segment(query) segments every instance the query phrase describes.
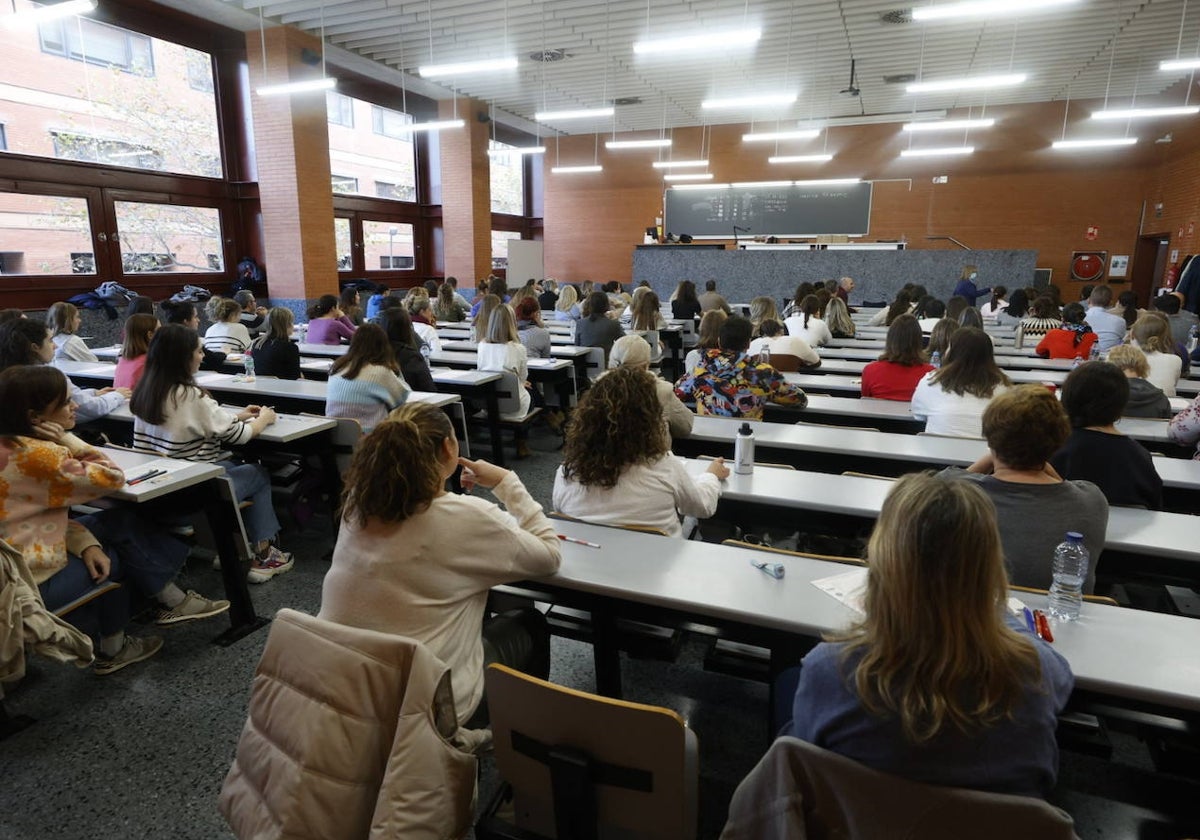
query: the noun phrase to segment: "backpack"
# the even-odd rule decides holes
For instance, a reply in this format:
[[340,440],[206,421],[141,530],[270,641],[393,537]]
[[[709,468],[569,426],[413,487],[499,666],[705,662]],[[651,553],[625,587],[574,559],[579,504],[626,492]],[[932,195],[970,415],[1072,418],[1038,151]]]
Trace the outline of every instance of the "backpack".
[[67,302],[72,304],[81,309],[100,309],[104,310],[108,320],[115,320],[119,317],[116,309],[103,298],[94,292],[85,292],[69,298]]
[[237,277],[232,284],[232,295],[245,289],[254,293],[256,286],[266,282],[265,270],[251,257],[244,257],[236,266]]
[[169,299],[173,302],[186,302],[197,303],[206,301],[212,297],[212,293],[205,288],[193,285],[185,285],[182,291],[178,292]]
[[99,286],[94,290],[94,294],[112,306],[123,306],[136,296],[136,293],[116,281],[106,281]]

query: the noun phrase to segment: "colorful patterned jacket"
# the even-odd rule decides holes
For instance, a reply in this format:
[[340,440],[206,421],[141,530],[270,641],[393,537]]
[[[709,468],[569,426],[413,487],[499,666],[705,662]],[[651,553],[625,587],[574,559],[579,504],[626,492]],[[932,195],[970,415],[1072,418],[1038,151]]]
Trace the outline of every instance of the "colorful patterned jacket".
[[758,363],[743,353],[728,353],[716,349],[706,351],[699,364],[676,383],[675,390],[678,397],[685,402],[694,400],[698,414],[753,419],[761,419],[765,401],[802,408],[807,405],[807,398],[802,389],[786,382],[783,376],[768,364]]

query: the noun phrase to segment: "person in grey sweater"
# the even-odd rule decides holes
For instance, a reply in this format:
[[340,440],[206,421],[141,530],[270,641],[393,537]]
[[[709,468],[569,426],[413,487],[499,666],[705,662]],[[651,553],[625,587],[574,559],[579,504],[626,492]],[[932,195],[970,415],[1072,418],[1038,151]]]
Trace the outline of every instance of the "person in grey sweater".
[[576,342],[578,346],[602,347],[604,354],[606,368],[613,343],[624,335],[624,330],[618,322],[608,317],[609,303],[608,296],[602,292],[594,292],[586,299],[587,313],[578,323],[576,330]]
[[1094,592],[1096,566],[1105,542],[1109,505],[1101,489],[1088,481],[1064,481],[1048,462],[1066,441],[1071,431],[1068,416],[1056,397],[1041,385],[1016,386],[994,397],[984,413],[981,426],[990,451],[965,470],[952,467],[940,474],[949,478],[964,478],[978,483],[995,505],[1003,549],[1012,584],[1048,590],[1052,580],[1052,561],[1055,547],[1064,540],[1067,531],[1081,532],[1090,557],[1083,592]]

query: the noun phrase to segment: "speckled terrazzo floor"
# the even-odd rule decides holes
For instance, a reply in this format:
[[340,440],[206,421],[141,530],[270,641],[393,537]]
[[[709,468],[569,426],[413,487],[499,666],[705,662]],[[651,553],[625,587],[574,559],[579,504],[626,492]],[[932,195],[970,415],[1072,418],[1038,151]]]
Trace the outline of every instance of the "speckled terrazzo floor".
[[[166,648],[152,660],[107,678],[39,661],[33,676],[6,701],[11,711],[38,717],[35,726],[0,743],[0,840],[93,840],[97,838],[158,838],[208,840],[232,837],[216,810],[216,797],[244,719],[250,681],[267,634],[263,631],[227,649],[211,645],[211,639],[224,625],[218,619],[165,630]],[[764,749],[765,684],[705,673],[699,666],[701,646],[688,643],[675,664],[625,659],[623,666],[627,698],[671,707],[685,716],[698,734],[701,747],[701,838],[716,838],[720,831],[730,794]],[[1164,826],[1161,811],[1195,815],[1200,784],[1152,777],[1146,747],[1129,736],[1114,736],[1118,751],[1113,763],[1064,752],[1058,800],[1074,814],[1081,838],[1156,840],[1200,835],[1200,826]],[[259,614],[268,615],[285,606],[315,613],[331,540],[328,524],[319,520],[303,532],[289,531],[286,545],[298,555],[294,571],[252,591]],[[554,467],[558,464],[557,439],[536,431],[531,442],[535,455],[515,466],[536,498],[548,505]],[[552,680],[589,691],[594,685],[590,647],[575,641],[554,639]],[[208,594],[220,591],[219,577],[202,560],[188,565],[186,584]],[[481,800],[495,784],[495,775],[485,765]]]

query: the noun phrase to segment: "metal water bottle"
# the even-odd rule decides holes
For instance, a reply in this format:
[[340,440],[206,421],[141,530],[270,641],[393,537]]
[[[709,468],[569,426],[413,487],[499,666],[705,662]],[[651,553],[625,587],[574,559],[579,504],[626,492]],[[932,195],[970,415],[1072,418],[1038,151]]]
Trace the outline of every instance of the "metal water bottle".
[[735,463],[734,472],[738,474],[749,474],[753,472],[755,448],[754,431],[748,422],[744,422],[738,431],[735,441]]

